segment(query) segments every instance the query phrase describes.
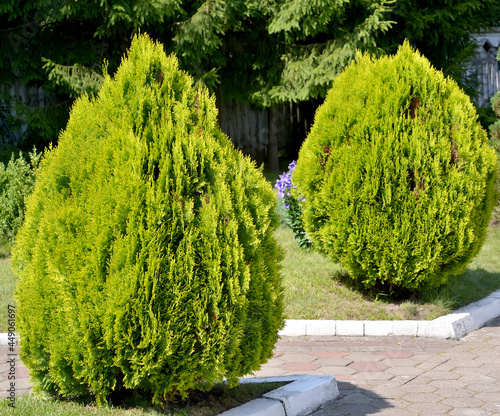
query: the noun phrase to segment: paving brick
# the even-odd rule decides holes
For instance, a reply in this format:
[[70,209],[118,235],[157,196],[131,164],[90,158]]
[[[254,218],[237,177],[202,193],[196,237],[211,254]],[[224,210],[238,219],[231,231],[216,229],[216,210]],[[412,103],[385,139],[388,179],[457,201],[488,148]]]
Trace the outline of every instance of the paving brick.
[[288,362],[288,363],[281,365],[280,368],[281,368],[288,371],[312,371],[316,370],[320,368],[320,365],[314,364],[316,363],[304,362]]
[[[338,416],[362,415],[366,415],[375,413],[379,410],[370,405],[362,404],[356,405],[358,404],[346,404],[344,405],[340,405],[336,410],[335,415]],[[324,413],[325,416],[331,416],[331,413]]]
[[266,365],[272,367],[278,367],[278,366],[283,364],[287,362],[279,358],[271,358],[271,359],[267,361]]
[[500,414],[500,402],[496,401],[498,402],[489,402],[485,404],[481,407],[481,409],[489,411],[497,415]]
[[475,409],[479,408],[485,404],[484,402],[475,398],[459,398],[453,397],[455,398],[449,398],[441,401],[442,404],[448,405],[453,408]]
[[482,383],[476,383],[468,386],[467,388],[474,391],[479,392],[477,393],[483,392],[496,393],[500,393],[500,382],[498,383],[490,383],[486,384]]
[[349,365],[349,369],[350,368],[354,369],[360,372],[380,372],[385,370],[389,367],[388,366],[382,363],[370,361],[358,361]]
[[466,388],[459,389],[447,387],[443,387],[445,388],[439,388],[434,391],[436,395],[438,395],[444,398],[471,398],[475,397],[477,393]]
[[287,371],[281,368],[277,367],[263,367],[261,370],[257,371],[250,375],[247,376],[250,377],[269,377],[280,376],[286,374]]
[[310,362],[316,360],[316,357],[312,356],[309,354],[300,354],[302,353],[295,354],[289,353],[285,353],[279,358],[281,361],[288,362]]
[[500,405],[500,393],[498,392],[491,392],[483,391],[485,392],[480,392],[475,394],[475,397],[480,400],[487,402],[495,403]]
[[411,403],[437,403],[442,400],[442,399],[443,398],[436,394],[432,393],[409,393],[401,397],[403,398],[403,399]]
[[[475,383],[486,384],[494,383],[498,383],[499,377],[495,377],[487,376],[480,374],[470,374],[462,377],[458,380],[468,385]],[[455,372],[457,372],[456,369]]]
[[319,358],[342,358],[344,357],[348,354],[344,352],[328,351],[314,351],[309,354]]
[[409,384],[404,385],[399,388],[399,390],[403,392],[414,393],[432,393],[438,390],[438,388],[429,384],[407,383]]
[[430,383],[430,384],[438,388],[449,388],[462,389],[466,387],[466,385],[464,382],[457,380],[435,380]]
[[410,351],[395,350],[391,350],[389,351],[382,351],[374,353],[376,354],[389,359],[407,359],[413,356],[415,354]]
[[437,370],[439,369],[435,369],[433,370],[425,373],[426,377],[428,377],[434,380],[458,380],[461,376],[462,375],[453,372],[441,371]]
[[353,369],[346,367],[325,366],[321,366],[319,370],[322,374],[326,375],[330,375],[335,377],[347,375],[353,375],[357,373],[357,371]]
[[340,404],[363,404],[370,403],[373,401],[373,397],[371,397],[362,392],[356,391],[358,392],[345,396],[338,400]]
[[438,414],[445,414],[453,408],[449,406],[438,403],[428,402],[426,403],[420,402],[418,403],[414,403],[407,407],[407,409],[418,413],[424,415],[428,415],[429,413]]
[[368,381],[372,382],[376,380],[385,381],[391,380],[395,376],[391,374],[386,372],[375,372],[371,371],[369,372],[360,372],[355,375],[357,379],[362,380]]
[[456,408],[452,410],[448,413],[448,414],[452,416],[491,416],[491,414],[488,410],[482,409],[472,409]]
[[[336,379],[339,383],[344,382],[351,382],[346,384],[351,386],[354,388],[357,386],[351,383],[356,381],[356,377],[352,375],[337,375],[339,376],[335,376]],[[329,374],[324,374],[327,375],[331,375]],[[345,388],[347,387],[342,387]]]
[[413,367],[418,368],[421,364],[421,362],[408,358],[410,359],[384,359],[382,362],[388,366],[391,367]]
[[390,388],[386,384],[382,385],[375,386],[370,390],[374,393],[379,397],[383,397],[385,399],[401,399],[406,393],[400,389]]
[[[418,375],[423,374],[424,370],[414,367],[390,367],[385,371],[394,375],[404,376]],[[383,364],[386,364],[386,361],[384,361]]]
[[347,366],[353,363],[353,360],[352,360],[348,358],[336,358],[332,357],[334,358],[319,358],[314,361],[316,363],[322,366],[335,366],[339,367],[343,366]]
[[[400,408],[388,408],[378,412],[377,415],[384,416],[403,416],[401,415],[408,416],[416,416],[419,414],[416,412],[406,409],[405,408],[403,413]],[[431,415],[427,415],[425,416],[429,416]]]
[[355,353],[350,353],[344,358],[357,362],[355,361],[369,362],[367,361],[374,362],[378,362],[384,360],[384,358],[380,356],[375,353],[359,352],[353,352]]

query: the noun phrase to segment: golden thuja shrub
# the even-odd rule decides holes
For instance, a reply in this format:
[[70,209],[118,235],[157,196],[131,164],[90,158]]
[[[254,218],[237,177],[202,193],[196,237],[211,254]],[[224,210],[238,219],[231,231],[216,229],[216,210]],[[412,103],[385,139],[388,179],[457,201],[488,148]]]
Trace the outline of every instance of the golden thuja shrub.
[[429,61],[405,43],[395,55],[376,59],[368,55],[361,55],[336,79],[324,102],[317,111],[311,131],[301,149],[292,181],[297,186],[297,195],[305,199],[303,206],[305,230],[316,246],[322,250],[334,261],[340,261],[351,277],[366,288],[376,288],[386,292],[417,291],[442,285],[450,274],[461,273],[481,248],[495,199],[494,185],[497,167],[497,157],[489,145],[487,135],[478,122],[476,112],[470,100],[453,81],[431,67]]
[[132,390],[152,397],[155,403],[195,389],[204,389],[225,378],[232,381],[259,368],[271,356],[279,328],[283,325],[283,298],[279,266],[280,250],[273,234],[278,224],[273,190],[250,159],[240,154],[218,127],[215,100],[206,90],[192,88],[192,79],[179,69],[175,56],[166,57],[163,47],[142,34],[134,39],[114,78],[107,76],[96,98],[85,96],[77,100],[57,146],[49,151],[27,207],[26,220],[18,235],[13,254],[13,264],[20,281],[17,291],[19,333],[22,339],[21,356],[36,387],[65,396],[81,393],[92,393],[102,405],[113,391]]

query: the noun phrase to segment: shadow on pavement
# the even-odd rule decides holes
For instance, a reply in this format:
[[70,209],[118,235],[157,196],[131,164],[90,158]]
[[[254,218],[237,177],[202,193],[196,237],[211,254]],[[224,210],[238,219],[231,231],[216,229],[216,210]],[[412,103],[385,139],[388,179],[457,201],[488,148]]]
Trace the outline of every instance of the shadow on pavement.
[[497,317],[487,322],[484,326],[485,327],[500,327],[500,316]]
[[340,396],[338,399],[328,402],[309,416],[362,416],[381,413],[385,409],[393,408],[393,405],[384,398],[373,391],[350,383],[345,381],[337,381],[337,385],[339,390]]

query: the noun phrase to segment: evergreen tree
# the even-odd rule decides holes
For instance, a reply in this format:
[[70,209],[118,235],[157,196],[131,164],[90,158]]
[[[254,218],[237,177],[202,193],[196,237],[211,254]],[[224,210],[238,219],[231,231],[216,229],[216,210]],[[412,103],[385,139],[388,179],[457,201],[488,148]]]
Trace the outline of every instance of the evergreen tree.
[[11,84],[16,80],[27,86],[43,87],[53,99],[45,105],[42,112],[36,111],[38,103],[24,103],[17,108],[17,113],[29,121],[28,146],[37,141],[56,141],[58,132],[66,122],[69,108],[74,98],[84,92],[96,92],[103,78],[103,63],[112,72],[118,67],[121,57],[136,32],[146,32],[163,43],[167,51],[177,53],[181,67],[192,75],[196,83],[204,85],[224,96],[262,107],[269,107],[290,101],[301,102],[324,97],[334,78],[353,58],[357,49],[379,55],[393,52],[406,38],[436,65],[470,91],[473,83],[462,71],[462,65],[472,54],[470,33],[500,22],[500,3],[495,0],[442,0],[436,1],[398,0],[286,0],[282,1],[238,0],[211,0],[194,2],[178,0],[109,0],[91,3],[80,0],[13,0],[0,3],[0,86]]
[[486,133],[477,120],[477,114],[469,98],[454,82],[432,67],[427,60],[405,43],[394,56],[385,56],[378,59],[363,54],[336,79],[323,104],[318,109],[313,127],[301,149],[292,180],[297,189],[297,195],[303,198],[304,228],[314,245],[322,250],[334,261],[340,261],[354,280],[368,288],[377,288],[387,293],[400,293],[405,290],[420,291],[438,287],[446,282],[449,275],[460,274],[479,251],[484,240],[491,213],[496,201],[495,182],[498,166],[497,156],[490,145]]
[[20,279],[16,294],[18,305],[18,328],[22,341],[21,355],[37,388],[62,395],[93,393],[101,405],[112,393],[131,389],[162,402],[195,389],[206,389],[225,378],[231,382],[257,369],[271,357],[279,328],[283,325],[283,298],[279,265],[281,253],[273,234],[278,224],[275,195],[256,165],[236,150],[218,127],[215,100],[203,89],[192,89],[192,79],[180,69],[174,56],[166,57],[162,47],[143,35],[136,38],[113,79],[107,75],[96,99],[85,95],[77,100],[58,145],[47,153],[27,206],[26,219],[18,234],[13,253],[13,266]]

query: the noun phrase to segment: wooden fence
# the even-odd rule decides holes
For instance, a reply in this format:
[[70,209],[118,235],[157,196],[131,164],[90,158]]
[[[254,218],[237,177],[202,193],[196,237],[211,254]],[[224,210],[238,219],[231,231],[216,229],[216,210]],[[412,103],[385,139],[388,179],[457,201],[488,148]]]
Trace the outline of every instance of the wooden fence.
[[226,101],[218,99],[219,120],[222,131],[227,134],[235,146],[239,148],[244,153],[249,155],[260,164],[265,162],[267,168],[279,171],[278,158],[292,159],[296,158],[301,144],[307,135],[313,122],[315,110],[322,100],[317,100],[305,103],[287,103],[263,110],[255,109],[245,104],[232,101]]
[[489,100],[496,92],[500,90],[500,64],[496,58],[499,50],[500,42],[500,26],[474,35],[474,37],[478,46],[477,50],[478,52],[471,62],[471,69],[478,74],[479,86],[478,96],[475,101],[479,107],[489,106]]
[[[22,139],[28,127],[25,122],[20,123],[16,108],[16,104],[21,104],[29,108],[35,108],[37,109],[57,104],[55,97],[51,94],[44,91],[43,87],[27,87],[20,82],[16,82],[8,87],[5,86],[0,92],[0,145],[5,144],[16,146]],[[19,122],[15,125],[8,121],[14,117]],[[8,98],[2,100],[3,96]]]
[[[266,162],[268,168],[279,171],[278,159],[284,157],[290,159],[295,158],[302,142],[307,135],[314,118],[314,113],[321,100],[308,103],[288,103],[264,110],[254,109],[243,103],[218,99],[219,121],[221,128],[231,139],[235,145],[259,163]],[[500,43],[500,27],[475,35],[478,46],[478,54],[471,63],[471,71],[475,71],[479,74],[480,88],[476,103],[480,106],[488,105],[490,97],[500,89],[500,67],[496,57]],[[42,88],[28,88],[18,83],[3,91],[15,101],[31,107],[43,107],[54,104],[53,100],[49,94],[45,94]],[[0,144],[5,143],[17,145],[27,128],[26,124],[14,128],[9,125],[5,117],[5,101],[2,105],[0,113]],[[16,115],[14,110],[11,115]]]

